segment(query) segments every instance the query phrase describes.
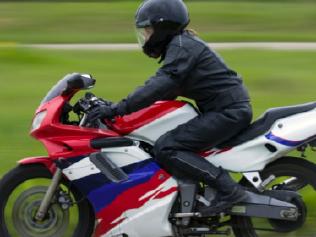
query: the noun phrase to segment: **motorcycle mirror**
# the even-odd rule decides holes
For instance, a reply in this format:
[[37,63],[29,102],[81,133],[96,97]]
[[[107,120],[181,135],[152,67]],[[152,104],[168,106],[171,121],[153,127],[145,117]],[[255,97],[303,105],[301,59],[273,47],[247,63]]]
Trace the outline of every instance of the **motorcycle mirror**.
[[70,75],[70,77],[67,82],[67,89],[71,90],[80,89],[88,89],[94,86],[94,85],[96,81],[90,77],[86,77],[85,75],[77,74],[79,73],[74,73]]
[[91,77],[92,76],[85,74],[73,73],[68,75],[67,76],[67,86],[64,92],[65,93],[67,94],[75,90],[88,89],[92,88],[95,85],[96,81],[96,80]]

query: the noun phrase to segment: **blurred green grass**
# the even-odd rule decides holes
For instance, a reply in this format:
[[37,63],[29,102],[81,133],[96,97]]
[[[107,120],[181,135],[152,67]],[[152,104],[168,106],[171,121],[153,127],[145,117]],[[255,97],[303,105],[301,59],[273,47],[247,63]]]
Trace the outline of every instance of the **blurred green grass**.
[[[29,43],[114,43],[136,42],[134,31],[134,14],[141,1],[83,1],[79,2],[45,1],[16,3],[9,1],[0,3],[0,83],[1,87],[0,100],[1,115],[0,130],[0,176],[15,166],[16,161],[27,156],[45,155],[46,151],[41,144],[28,136],[32,118],[36,108],[49,89],[65,74],[76,71],[89,73],[97,78],[97,86],[91,91],[101,97],[116,101],[122,98],[152,75],[159,66],[156,61],[149,60],[140,52],[86,51],[74,51],[27,49],[16,47],[5,47],[6,42]],[[190,28],[194,28],[204,40],[212,42],[231,41],[316,41],[316,1],[268,0],[252,0],[198,1],[187,1],[191,17]],[[253,50],[221,50],[220,52],[230,66],[242,75],[251,95],[255,119],[268,108],[315,101],[316,73],[316,52]],[[315,154],[308,152],[308,158],[316,163]]]
[[[27,156],[46,155],[45,151],[41,144],[28,136],[29,129],[34,112],[36,108],[49,89],[65,74],[76,71],[90,73],[97,79],[97,86],[91,91],[101,97],[116,101],[125,96],[135,88],[143,83],[148,77],[152,75],[159,66],[156,61],[150,60],[139,51],[124,52],[106,51],[73,51],[51,50],[38,50],[10,47],[1,47],[0,52],[1,89],[0,98],[1,117],[0,130],[0,176],[14,166],[16,161]],[[228,64],[242,75],[251,95],[256,118],[270,107],[282,106],[307,102],[315,100],[316,78],[316,52],[279,51],[243,50],[223,50],[219,53],[224,57]]]
[[[37,43],[76,43],[135,42],[134,25],[134,14],[141,1],[81,2],[8,2],[0,3],[0,42]],[[187,4],[190,11],[191,21],[190,27],[196,29],[205,40],[213,42],[218,41],[316,41],[316,1],[188,1]]]

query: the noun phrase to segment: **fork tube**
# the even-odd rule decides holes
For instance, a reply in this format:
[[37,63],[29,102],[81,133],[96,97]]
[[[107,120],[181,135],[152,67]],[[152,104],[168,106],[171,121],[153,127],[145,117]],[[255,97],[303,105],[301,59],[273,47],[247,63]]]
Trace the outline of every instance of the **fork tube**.
[[59,168],[58,167],[52,179],[52,181],[45,195],[37,212],[35,216],[35,220],[40,221],[42,221],[44,218],[47,212],[49,206],[51,202],[53,196],[58,186],[62,176],[62,170]]

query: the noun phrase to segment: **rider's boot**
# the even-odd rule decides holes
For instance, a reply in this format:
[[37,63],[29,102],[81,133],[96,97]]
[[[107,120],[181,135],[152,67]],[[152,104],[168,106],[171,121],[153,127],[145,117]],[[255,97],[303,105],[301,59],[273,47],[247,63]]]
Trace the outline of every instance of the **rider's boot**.
[[234,204],[245,201],[248,197],[248,195],[246,191],[238,184],[232,179],[227,171],[220,168],[221,169],[220,173],[211,185],[211,186],[215,187],[218,192],[215,198],[211,202],[210,206],[205,208],[201,209],[202,214],[220,213],[226,209],[231,208]]
[[169,156],[162,157],[161,161],[167,162],[168,167],[170,172],[170,168],[180,171],[188,177],[199,182],[203,182],[210,186],[215,188],[218,192],[218,194],[214,201],[212,201],[211,206],[206,208],[203,212],[221,212],[226,209],[232,206],[236,203],[241,202],[247,198],[247,192],[232,179],[227,171],[224,170],[215,166],[214,165],[198,155],[192,152],[178,151],[174,151],[170,153],[169,152]]

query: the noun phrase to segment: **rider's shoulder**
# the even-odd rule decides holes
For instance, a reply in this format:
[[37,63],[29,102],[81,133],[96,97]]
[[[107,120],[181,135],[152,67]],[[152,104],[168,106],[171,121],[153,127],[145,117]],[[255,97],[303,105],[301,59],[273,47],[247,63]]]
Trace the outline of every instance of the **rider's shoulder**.
[[184,32],[180,34],[175,36],[171,41],[169,45],[169,47],[176,47],[187,51],[188,52],[196,54],[196,53],[200,52],[206,48],[208,47],[206,43],[198,37],[187,31],[184,31]]

